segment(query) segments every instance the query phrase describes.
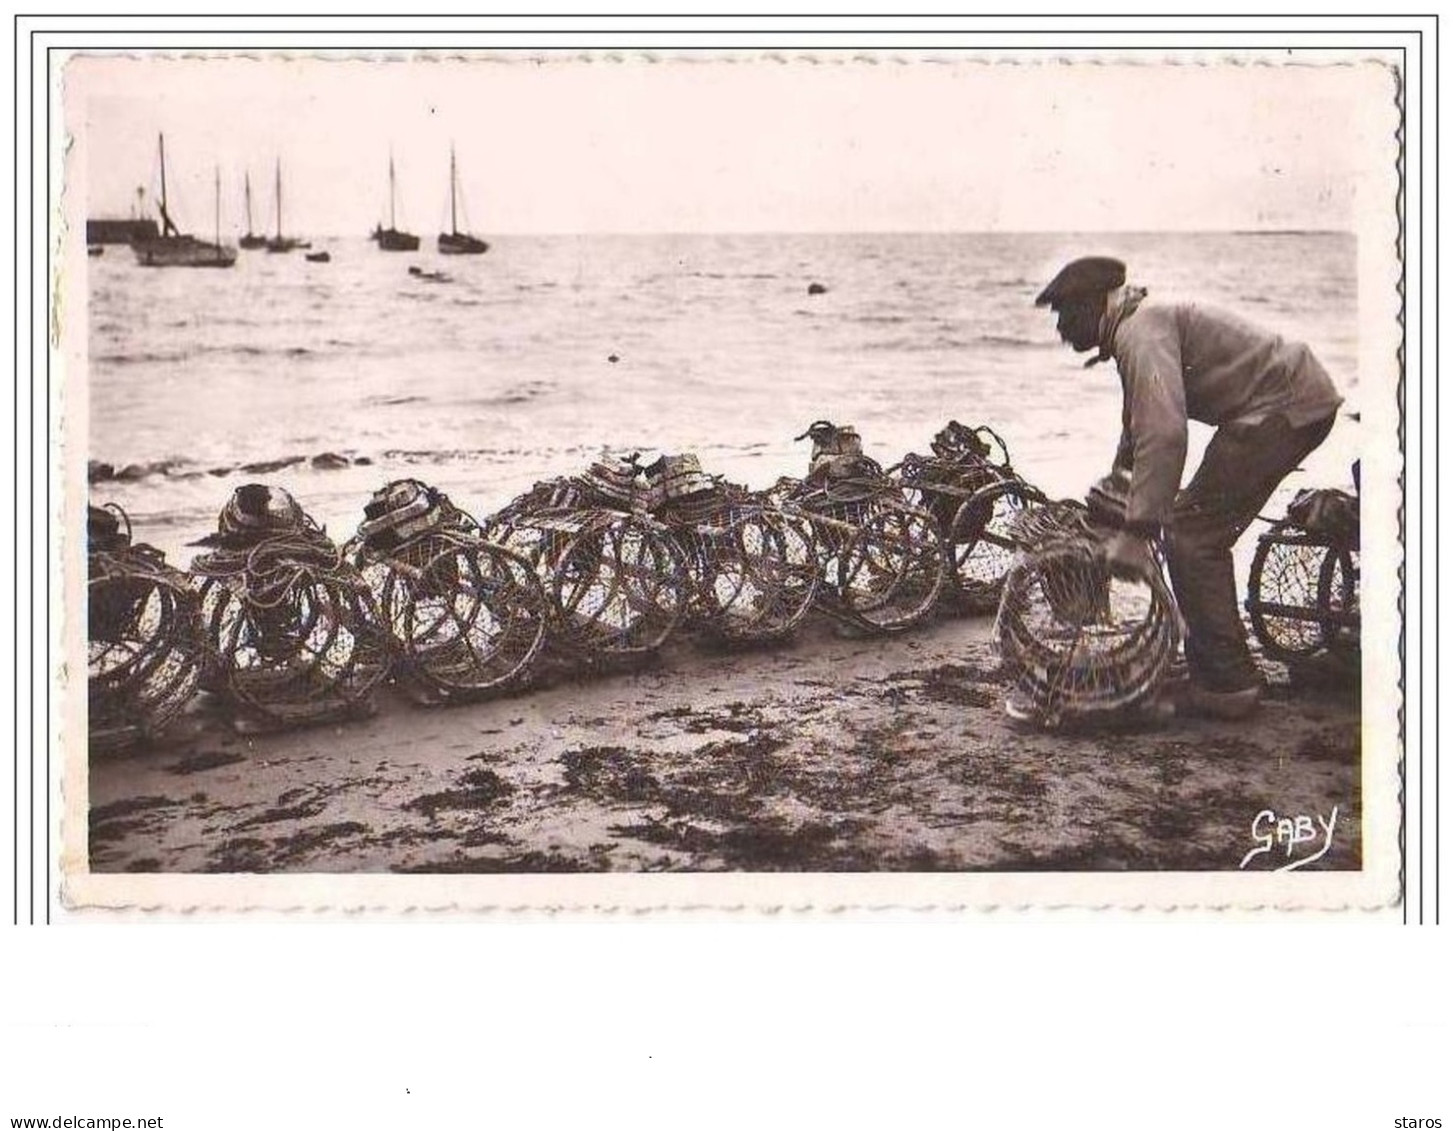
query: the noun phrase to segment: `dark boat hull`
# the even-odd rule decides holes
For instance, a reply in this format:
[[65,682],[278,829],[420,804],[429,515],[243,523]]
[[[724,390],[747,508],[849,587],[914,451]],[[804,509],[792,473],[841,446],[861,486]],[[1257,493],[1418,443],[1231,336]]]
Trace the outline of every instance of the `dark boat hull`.
[[419,249],[420,240],[418,236],[393,229],[380,229],[375,230],[372,238],[378,243],[380,250],[389,251],[415,251]]
[[266,237],[249,233],[239,238],[239,245],[242,249],[249,250],[254,250],[263,248],[267,246],[268,242]]
[[235,264],[236,252],[231,248],[207,242],[188,236],[136,241],[131,246],[139,265],[151,267],[231,267]]
[[438,238],[438,250],[440,254],[449,255],[474,255],[486,253],[490,245],[486,241],[464,233],[443,233]]

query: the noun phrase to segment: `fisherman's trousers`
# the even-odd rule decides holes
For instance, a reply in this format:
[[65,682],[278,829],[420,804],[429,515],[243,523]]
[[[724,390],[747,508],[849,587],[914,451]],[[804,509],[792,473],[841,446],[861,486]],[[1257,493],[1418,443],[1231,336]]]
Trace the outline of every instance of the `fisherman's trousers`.
[[1186,658],[1192,680],[1213,692],[1232,692],[1258,685],[1262,678],[1249,650],[1241,616],[1231,550],[1284,478],[1327,438],[1336,414],[1296,429],[1279,413],[1255,423],[1228,423],[1217,429],[1191,482],[1176,496],[1166,547],[1171,582],[1186,626]]

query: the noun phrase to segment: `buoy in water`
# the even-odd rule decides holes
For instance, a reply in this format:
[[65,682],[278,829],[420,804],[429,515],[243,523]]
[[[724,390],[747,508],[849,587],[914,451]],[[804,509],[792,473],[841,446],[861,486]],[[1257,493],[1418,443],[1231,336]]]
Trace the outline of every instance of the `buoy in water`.
[[827,293],[828,288],[821,283],[813,282],[808,286],[807,293],[810,295],[818,295]]

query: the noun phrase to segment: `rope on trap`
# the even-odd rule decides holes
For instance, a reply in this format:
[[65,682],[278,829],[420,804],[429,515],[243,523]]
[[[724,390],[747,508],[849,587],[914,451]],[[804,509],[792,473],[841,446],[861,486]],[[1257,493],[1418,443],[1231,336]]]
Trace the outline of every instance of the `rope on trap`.
[[864,631],[897,632],[913,627],[931,616],[948,580],[949,566],[944,540],[933,515],[907,498],[901,484],[886,474],[880,464],[864,454],[857,430],[819,419],[798,440],[810,438],[814,443],[806,479],[782,479],[767,495],[785,513],[807,519],[812,525],[822,577],[818,607]]
[[1050,728],[1071,717],[1101,716],[1134,708],[1153,697],[1172,665],[1180,642],[1179,615],[1163,577],[1131,581],[1111,577],[1103,553],[1103,543],[1115,528],[1102,522],[1102,516],[1077,502],[1048,503],[1025,512],[1012,533],[1023,549],[1006,578],[994,630],[1019,706],[1039,725]]
[[552,602],[552,643],[587,663],[639,657],[660,649],[682,621],[691,595],[684,554],[668,530],[646,512],[644,489],[634,462],[604,456],[583,474],[538,484],[484,522],[485,537],[521,555],[533,567]]
[[1360,652],[1360,526],[1359,499],[1340,490],[1300,490],[1287,508],[1286,515],[1259,538],[1251,565],[1246,606],[1253,633],[1270,657],[1294,665],[1328,653],[1341,659],[1355,659]]
[[1013,537],[1014,523],[1028,508],[1047,502],[1045,495],[1014,471],[1006,443],[989,425],[971,427],[952,420],[933,438],[929,457],[910,452],[892,471],[910,498],[934,517],[945,543],[951,567],[950,579],[959,605],[968,612],[988,612],[996,609],[1003,583],[1019,547]]
[[664,456],[642,469],[648,507],[680,545],[691,586],[690,617],[706,631],[732,642],[757,643],[781,639],[792,633],[811,607],[820,581],[814,533],[810,521],[785,513],[764,498],[740,486],[703,473],[695,454]]
[[236,490],[219,516],[217,532],[192,544],[214,548],[193,560],[191,569],[200,587],[203,617],[218,663],[210,683],[232,700],[247,721],[282,726],[328,721],[372,710],[372,690],[388,671],[389,651],[368,584],[356,568],[285,490],[251,483]]
[[148,544],[133,543],[129,519],[119,507],[88,507],[88,733],[92,752],[118,750],[163,732],[195,694],[208,655],[198,599],[185,574],[167,565],[163,553]]
[[385,484],[365,506],[365,518],[344,552],[366,581],[383,625],[392,641],[401,687],[422,702],[459,701],[525,684],[542,652],[550,617],[548,598],[528,560],[485,539],[477,522],[436,489],[411,478]]

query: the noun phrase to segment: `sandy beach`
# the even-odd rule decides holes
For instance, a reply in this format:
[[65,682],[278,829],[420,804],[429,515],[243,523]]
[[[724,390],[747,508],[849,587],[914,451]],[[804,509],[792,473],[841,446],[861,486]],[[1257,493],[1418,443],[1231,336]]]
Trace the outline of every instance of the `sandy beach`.
[[[417,707],[386,686],[373,718],[268,735],[238,735],[215,705],[200,701],[161,740],[145,748],[92,758],[89,780],[92,872],[272,872],[917,871],[1235,870],[1251,847],[1257,813],[1338,815],[1332,844],[1310,868],[1361,868],[1360,709],[1355,693],[1290,684],[1278,665],[1267,665],[1271,696],[1253,725],[1178,718],[1153,728],[1028,734],[1008,720],[989,618],[943,620],[911,634],[887,638],[845,638],[830,621],[811,621],[794,642],[768,650],[725,651],[682,639],[637,671],[565,675],[513,697],[440,708]],[[1269,869],[1289,862],[1280,845],[1248,866]]]

